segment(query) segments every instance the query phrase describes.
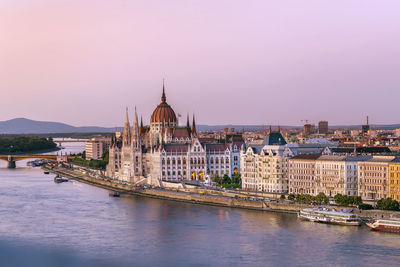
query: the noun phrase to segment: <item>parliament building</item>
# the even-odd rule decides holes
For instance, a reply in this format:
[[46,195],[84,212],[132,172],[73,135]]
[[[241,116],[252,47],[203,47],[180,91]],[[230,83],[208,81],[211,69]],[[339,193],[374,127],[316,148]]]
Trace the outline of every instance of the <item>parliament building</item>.
[[142,118],[139,122],[136,110],[134,116],[132,129],[128,117],[128,111],[126,111],[126,119],[123,132],[120,138],[113,137],[109,150],[109,161],[106,172],[107,176],[123,181],[138,183],[143,181],[154,184],[155,181],[186,181],[209,182],[216,176],[222,177],[226,175],[231,176],[240,172],[240,149],[244,142],[240,134],[227,134],[221,139],[199,137],[196,127],[194,114],[191,126],[188,115],[186,125],[180,127],[174,110],[167,102],[164,85],[163,87],[161,101],[152,114],[149,126],[144,126]]

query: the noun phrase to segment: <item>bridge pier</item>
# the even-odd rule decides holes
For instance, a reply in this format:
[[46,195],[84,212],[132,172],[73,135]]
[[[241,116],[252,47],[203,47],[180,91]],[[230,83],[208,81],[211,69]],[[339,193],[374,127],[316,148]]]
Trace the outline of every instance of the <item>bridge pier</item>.
[[12,158],[14,157],[8,156],[8,161],[7,168],[12,169],[16,168],[16,163],[14,159]]

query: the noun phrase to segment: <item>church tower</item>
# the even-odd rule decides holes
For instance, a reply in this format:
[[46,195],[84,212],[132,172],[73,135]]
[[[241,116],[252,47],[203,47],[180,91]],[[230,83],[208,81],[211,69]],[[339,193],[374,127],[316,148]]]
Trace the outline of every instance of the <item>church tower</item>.
[[131,149],[131,164],[130,162],[132,176],[136,177],[144,175],[143,174],[144,170],[142,162],[142,147],[140,133],[138,119],[137,112],[135,106],[135,110],[133,126],[132,130]]
[[131,136],[129,120],[128,115],[128,108],[126,108],[126,118],[124,126],[123,137],[123,146],[131,145],[130,144],[131,140]]

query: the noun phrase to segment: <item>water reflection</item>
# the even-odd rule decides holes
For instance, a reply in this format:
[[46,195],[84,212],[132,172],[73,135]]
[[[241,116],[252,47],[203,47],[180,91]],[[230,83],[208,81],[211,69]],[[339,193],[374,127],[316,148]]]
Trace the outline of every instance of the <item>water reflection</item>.
[[72,264],[66,266],[86,266],[97,263],[120,265],[183,265],[200,264],[223,265],[286,265],[290,266],[303,265],[358,265],[362,262],[368,265],[398,265],[400,244],[398,235],[371,232],[365,227],[344,227],[299,221],[295,215],[197,205],[134,196],[110,197],[107,190],[75,182],[55,184],[51,175],[44,175],[40,169],[25,167],[18,163],[16,170],[0,169],[0,259],[7,259],[7,255],[24,255],[28,260],[32,246],[39,251],[31,255],[43,260],[39,266],[54,266],[54,260]]

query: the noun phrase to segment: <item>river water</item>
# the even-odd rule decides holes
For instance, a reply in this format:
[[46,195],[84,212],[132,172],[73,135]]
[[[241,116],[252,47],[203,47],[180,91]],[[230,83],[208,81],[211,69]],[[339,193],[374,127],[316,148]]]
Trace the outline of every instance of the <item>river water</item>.
[[[134,196],[115,198],[110,197],[107,190],[76,182],[54,184],[52,175],[45,175],[40,168],[26,167],[26,161],[20,161],[14,170],[6,169],[5,161],[0,163],[0,266],[179,266],[196,265],[241,266],[245,265],[258,266],[396,266],[400,266],[400,235],[372,232],[365,226],[359,228],[319,224],[299,221],[295,215],[216,207],[175,202]],[[83,148],[82,144],[68,143],[64,152],[80,152]]]

